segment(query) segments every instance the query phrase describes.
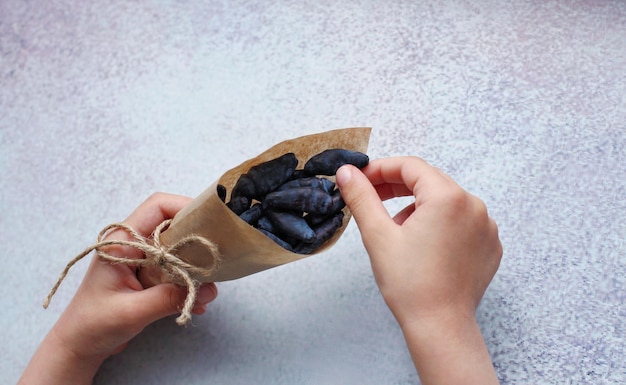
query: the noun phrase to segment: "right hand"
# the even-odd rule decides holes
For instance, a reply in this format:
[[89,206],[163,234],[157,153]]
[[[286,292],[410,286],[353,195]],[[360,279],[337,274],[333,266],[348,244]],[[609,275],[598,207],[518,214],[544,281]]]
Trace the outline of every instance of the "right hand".
[[[474,319],[476,309],[487,287],[498,269],[502,254],[502,249],[496,224],[488,215],[485,204],[479,199],[465,191],[447,175],[416,157],[398,157],[374,160],[361,171],[353,166],[345,166],[338,170],[336,178],[343,197],[353,216],[361,233],[364,245],[370,256],[373,272],[383,297],[401,326],[430,319],[437,320],[443,317],[456,319],[469,317]],[[381,201],[411,194],[416,200],[392,218]]]

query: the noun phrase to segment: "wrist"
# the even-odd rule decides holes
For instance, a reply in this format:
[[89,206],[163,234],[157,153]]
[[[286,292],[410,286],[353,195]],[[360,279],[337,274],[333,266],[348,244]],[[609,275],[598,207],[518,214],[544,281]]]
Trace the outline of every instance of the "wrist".
[[63,363],[78,369],[82,372],[95,374],[99,367],[108,356],[106,355],[95,355],[85,354],[74,348],[62,336],[54,326],[46,338],[45,342],[49,343],[50,349],[54,349]]
[[490,356],[473,313],[463,312],[450,312],[403,323],[402,328],[408,347],[421,380],[424,385],[431,384],[497,384],[498,382]]
[[26,384],[30,385],[45,384],[49,385],[62,384],[91,384],[96,373],[106,356],[87,356],[81,355],[71,349],[53,328],[44,339],[33,356],[30,362],[23,373],[21,378],[18,384]]

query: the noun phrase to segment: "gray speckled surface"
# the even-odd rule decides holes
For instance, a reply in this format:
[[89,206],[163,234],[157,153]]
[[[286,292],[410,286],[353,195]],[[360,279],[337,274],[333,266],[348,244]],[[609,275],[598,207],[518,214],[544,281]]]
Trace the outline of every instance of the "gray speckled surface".
[[[617,384],[626,382],[625,323],[626,311],[626,4],[622,1],[441,1],[437,2],[315,1],[149,1],[145,2],[15,1],[0,1],[0,241],[2,256],[0,383],[14,383],[39,342],[72,296],[88,263],[77,265],[46,312],[40,303],[66,262],[90,243],[105,224],[122,219],[154,190],[196,196],[223,172],[284,139],[335,128],[355,126],[373,126],[369,156],[419,155],[450,174],[469,190],[484,199],[500,227],[505,253],[501,267],[477,313],[502,384],[567,383]],[[192,326],[181,329],[169,318],[151,326],[122,353],[105,362],[95,384],[250,384],[410,384],[419,383],[398,328],[377,290],[354,222],[334,248],[324,254],[220,285],[220,296]],[[397,210],[404,203],[390,202],[389,210]]]

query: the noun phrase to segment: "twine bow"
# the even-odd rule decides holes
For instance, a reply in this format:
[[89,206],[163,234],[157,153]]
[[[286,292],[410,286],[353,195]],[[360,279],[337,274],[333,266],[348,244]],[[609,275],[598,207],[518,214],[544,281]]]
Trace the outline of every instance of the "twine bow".
[[[68,263],[50,292],[43,302],[43,307],[47,308],[53,296],[73,265],[95,250],[98,256],[111,263],[121,263],[129,266],[144,267],[156,267],[167,273],[173,282],[184,284],[187,288],[187,295],[180,316],[175,320],[178,325],[185,325],[191,318],[191,311],[197,297],[197,292],[200,282],[192,277],[202,277],[209,278],[217,269],[220,261],[219,252],[216,244],[199,235],[188,235],[171,246],[162,245],[160,239],[161,232],[170,224],[171,220],[166,220],[157,226],[152,235],[152,239],[145,238],[131,227],[123,223],[114,223],[107,226],[99,233],[96,243],[87,248]],[[207,248],[213,258],[213,262],[211,268],[204,268],[192,265],[182,260],[176,256],[176,252],[183,246],[192,243],[197,243]],[[145,258],[140,259],[114,256],[101,249],[111,245],[119,245],[133,247],[143,252]],[[113,229],[120,229],[129,233],[134,240],[105,240],[106,235]]]

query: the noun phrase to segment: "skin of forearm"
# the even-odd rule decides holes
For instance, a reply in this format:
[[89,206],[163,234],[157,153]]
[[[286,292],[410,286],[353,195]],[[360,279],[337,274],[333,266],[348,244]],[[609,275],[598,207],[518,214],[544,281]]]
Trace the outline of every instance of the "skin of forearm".
[[406,339],[408,348],[421,381],[423,385],[462,384],[499,384],[491,359],[478,325],[474,317],[449,316],[445,322],[440,318],[424,322],[405,324],[402,329]]
[[24,371],[17,385],[37,385],[41,384],[54,385],[69,384],[84,385],[88,385],[92,383],[96,373],[105,358],[106,357],[80,357],[67,349],[52,329],[42,342]]

